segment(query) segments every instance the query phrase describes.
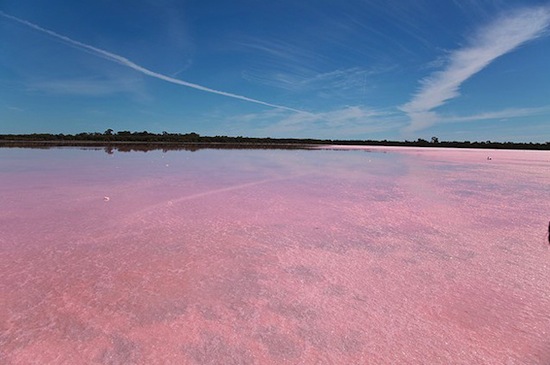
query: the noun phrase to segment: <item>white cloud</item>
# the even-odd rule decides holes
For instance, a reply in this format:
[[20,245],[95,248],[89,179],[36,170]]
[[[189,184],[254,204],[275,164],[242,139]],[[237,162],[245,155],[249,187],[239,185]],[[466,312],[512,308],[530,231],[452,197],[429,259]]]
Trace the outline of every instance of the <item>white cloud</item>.
[[[253,83],[265,85],[297,93],[314,93],[319,97],[325,98],[354,99],[364,97],[366,90],[374,87],[370,77],[390,71],[394,66],[384,64],[372,65],[368,67],[356,66],[335,68],[335,61],[322,52],[316,52],[316,48],[309,43],[305,44],[302,39],[285,40],[249,39],[235,42],[239,49],[248,52],[254,52],[254,56],[242,72],[243,79]],[[349,47],[354,50],[358,47],[346,43],[337,45]],[[364,60],[364,54],[360,58]]]
[[391,68],[374,68],[368,69],[357,67],[343,69],[338,69],[326,72],[317,73],[312,71],[300,70],[294,72],[290,70],[280,71],[267,70],[263,69],[259,70],[248,70],[243,72],[243,78],[249,81],[282,89],[294,92],[316,92],[319,96],[329,98],[337,97],[346,99],[347,98],[360,97],[364,96],[365,90],[372,87],[369,77],[386,72]]
[[25,110],[24,109],[14,106],[7,106],[7,109],[12,110],[17,112],[21,112]]
[[122,93],[138,94],[141,96],[145,95],[139,80],[124,79],[108,79],[86,78],[75,78],[71,79],[52,80],[42,81],[36,81],[28,83],[28,89],[32,91],[37,91],[53,94],[84,95],[82,96],[101,96]]
[[511,108],[498,111],[486,112],[468,116],[442,116],[439,120],[444,123],[466,122],[473,121],[490,120],[499,119],[503,120],[508,119],[521,117],[525,117],[546,114],[550,112],[550,107],[542,107],[538,108]]
[[304,112],[296,109],[280,105],[270,103],[256,99],[223,91],[213,89],[200,85],[178,79],[152,71],[135,63],[124,57],[92,46],[72,39],[68,37],[44,28],[25,20],[16,17],[0,11],[0,16],[7,18],[60,40],[70,45],[94,55],[119,64],[139,72],[145,75],[171,83],[203,91],[249,102],[280,109],[297,112]]
[[251,39],[235,41],[235,43],[239,46],[249,50],[258,51],[266,57],[266,60],[275,65],[298,65],[301,67],[305,64],[313,65],[319,63],[319,61],[326,61],[326,57],[321,54],[311,51],[310,48],[296,45],[291,42],[280,40]]
[[428,127],[438,122],[438,116],[433,110],[450,100],[459,96],[459,89],[462,83],[486,67],[497,58],[512,51],[527,42],[542,36],[550,24],[550,10],[546,7],[538,7],[520,10],[501,17],[479,30],[470,40],[468,46],[455,50],[448,55],[446,67],[421,80],[421,85],[418,91],[409,102],[399,108],[410,116],[410,124],[405,130],[409,132],[417,131]]
[[287,137],[291,136],[309,138],[344,138],[348,139],[359,138],[366,138],[365,134],[394,130],[404,125],[402,119],[393,112],[376,110],[358,106],[349,106],[327,112],[315,113],[291,113],[276,110],[230,117],[228,128],[232,134],[238,135],[245,131],[250,135],[276,137]]

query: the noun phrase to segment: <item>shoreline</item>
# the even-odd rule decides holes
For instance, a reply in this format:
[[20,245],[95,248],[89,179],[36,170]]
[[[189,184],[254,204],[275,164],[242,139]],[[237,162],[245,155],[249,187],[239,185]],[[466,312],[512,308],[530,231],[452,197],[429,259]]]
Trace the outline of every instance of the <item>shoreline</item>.
[[378,143],[368,144],[352,144],[347,141],[343,144],[335,143],[302,143],[298,141],[294,142],[216,142],[212,141],[204,142],[162,141],[132,141],[56,140],[0,140],[0,148],[34,148],[43,149],[68,147],[85,148],[102,148],[107,150],[115,150],[123,152],[135,151],[170,150],[189,150],[193,151],[201,149],[259,149],[318,150],[352,150],[421,151],[431,150],[436,151],[450,151],[454,150],[473,151],[501,151],[505,150],[514,151],[548,151],[550,147],[543,145],[538,148],[531,147],[521,148],[514,146],[507,147],[504,143],[498,147],[490,146],[484,147],[466,146],[416,145],[412,141],[409,145],[382,144]]
[[87,141],[83,140],[71,141],[62,140],[48,141],[8,140],[0,140],[0,148],[33,148],[44,149],[70,147],[115,149],[119,151],[127,151],[134,150],[138,151],[161,150],[188,150],[211,149],[313,149],[320,145],[316,144],[280,143],[249,143],[243,142],[239,143],[235,142],[179,142],[157,141],[152,142],[132,141]]

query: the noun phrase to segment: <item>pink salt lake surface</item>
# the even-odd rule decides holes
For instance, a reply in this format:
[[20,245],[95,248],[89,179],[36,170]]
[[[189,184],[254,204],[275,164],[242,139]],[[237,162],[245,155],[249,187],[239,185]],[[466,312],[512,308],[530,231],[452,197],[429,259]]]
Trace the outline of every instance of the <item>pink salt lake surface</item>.
[[117,153],[75,149],[0,149],[0,364],[550,364],[550,251],[546,236],[550,217],[550,152],[379,148],[348,150],[281,151],[267,150],[217,150]]

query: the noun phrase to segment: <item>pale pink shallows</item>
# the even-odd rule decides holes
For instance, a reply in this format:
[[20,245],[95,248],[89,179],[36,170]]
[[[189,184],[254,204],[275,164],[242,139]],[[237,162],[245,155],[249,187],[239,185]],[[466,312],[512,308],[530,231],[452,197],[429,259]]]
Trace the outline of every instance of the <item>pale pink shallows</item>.
[[0,364],[508,364],[550,364],[550,248],[546,234],[550,217],[550,152],[395,148],[333,149],[311,151],[213,150],[107,154],[101,151],[70,149],[0,149]]

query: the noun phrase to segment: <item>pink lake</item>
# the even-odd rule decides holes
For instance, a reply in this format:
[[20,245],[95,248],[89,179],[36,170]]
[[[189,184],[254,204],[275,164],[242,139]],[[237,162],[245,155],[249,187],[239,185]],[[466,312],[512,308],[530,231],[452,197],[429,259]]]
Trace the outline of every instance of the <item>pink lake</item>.
[[157,151],[107,154],[101,150],[68,148],[48,149],[0,149],[0,364],[544,364],[550,364],[550,249],[547,236],[550,217],[550,152],[400,148],[331,148],[315,150],[241,150]]

